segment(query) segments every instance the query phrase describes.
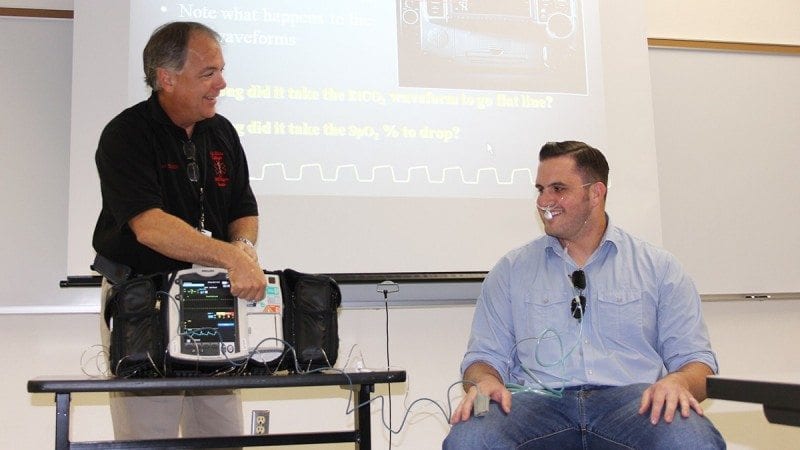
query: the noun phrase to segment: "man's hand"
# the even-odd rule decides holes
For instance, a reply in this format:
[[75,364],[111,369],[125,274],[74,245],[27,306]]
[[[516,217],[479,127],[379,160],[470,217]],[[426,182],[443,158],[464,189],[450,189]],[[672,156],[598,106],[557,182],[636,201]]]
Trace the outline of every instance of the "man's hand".
[[654,425],[658,423],[662,416],[665,422],[669,423],[673,421],[677,409],[683,418],[689,417],[691,409],[701,416],[705,413],[699,402],[705,399],[705,378],[712,373],[711,369],[703,363],[693,362],[686,365],[677,371],[669,374],[656,382],[645,390],[641,399],[639,413],[643,415],[650,411],[650,422]]
[[248,300],[260,300],[264,298],[267,281],[266,277],[257,261],[247,255],[243,255],[243,257],[237,259],[236,265],[227,269],[229,278],[231,283],[231,294],[237,297]]
[[512,395],[505,387],[496,371],[486,364],[478,362],[472,365],[465,371],[464,380],[475,380],[473,385],[468,389],[465,396],[453,413],[450,420],[451,425],[459,422],[468,420],[472,414],[475,400],[479,392],[484,395],[488,396],[490,400],[500,404],[502,410],[507,414],[511,411]]
[[[234,254],[228,255],[227,262],[222,266],[227,268],[229,278],[231,282],[231,293],[236,296],[247,300],[262,300],[266,294],[266,277],[258,261],[258,257],[254,244],[258,235],[258,216],[247,216],[236,219],[228,225],[228,234],[231,238],[231,244],[235,247]],[[241,258],[242,254],[246,258]]]

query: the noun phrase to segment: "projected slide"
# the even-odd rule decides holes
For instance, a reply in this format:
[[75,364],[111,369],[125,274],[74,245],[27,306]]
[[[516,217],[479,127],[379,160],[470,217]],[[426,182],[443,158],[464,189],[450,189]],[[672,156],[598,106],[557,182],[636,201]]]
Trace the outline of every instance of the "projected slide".
[[380,1],[353,0],[223,1],[131,1],[130,94],[131,104],[148,96],[141,74],[141,50],[153,29],[170,20],[194,20],[208,24],[223,35],[227,84],[217,108],[236,125],[248,156],[253,187],[258,195],[315,195],[409,197],[531,198],[538,149],[545,140],[584,138],[592,142],[603,142],[605,126],[599,46],[586,43],[599,41],[597,18],[585,19],[582,1],[526,0]]

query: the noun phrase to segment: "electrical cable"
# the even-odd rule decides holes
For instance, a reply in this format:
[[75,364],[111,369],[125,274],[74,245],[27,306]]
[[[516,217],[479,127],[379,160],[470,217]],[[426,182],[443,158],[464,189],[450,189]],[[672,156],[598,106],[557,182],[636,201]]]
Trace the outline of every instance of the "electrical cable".
[[[350,388],[350,392],[345,410],[345,414],[352,414],[360,407],[374,401],[381,401],[381,420],[383,425],[389,432],[389,449],[393,446],[392,435],[398,434],[403,430],[412,410],[418,403],[429,402],[433,404],[442,415],[445,423],[449,423],[449,419],[452,414],[452,404],[451,400],[452,390],[456,385],[461,385],[464,381],[458,381],[450,385],[447,390],[447,411],[435,400],[425,397],[414,400],[406,409],[398,430],[393,429],[393,416],[391,383],[388,383],[388,423],[385,409],[387,402],[383,395],[372,398],[361,404],[354,405],[355,391],[351,378],[343,369],[338,369],[331,366],[328,356],[323,349],[323,355],[328,366],[315,369],[308,367],[301,369],[295,348],[285,340],[275,337],[264,338],[253,347],[244,361],[233,360],[223,351],[228,365],[210,374],[200,372],[199,344],[200,340],[198,334],[204,337],[216,336],[222,345],[222,337],[218,330],[211,328],[201,328],[188,333],[177,331],[174,339],[186,338],[195,345],[195,352],[199,355],[195,362],[194,375],[211,376],[244,375],[252,374],[247,369],[248,365],[264,343],[270,341],[276,341],[283,344],[284,348],[279,357],[265,365],[269,374],[273,374],[271,367],[278,368],[282,366],[285,359],[290,358],[295,373],[301,374],[332,371],[341,373],[347,378]],[[386,371],[391,370],[389,314],[388,301],[389,289],[383,289],[384,299],[386,349]],[[170,343],[164,349],[163,367],[158,367],[151,355],[147,355],[150,367],[145,367],[141,370],[154,370],[157,377],[165,377],[168,372],[167,367]],[[174,302],[179,306],[179,300],[167,292],[158,290],[157,295],[163,295],[166,300]],[[138,369],[125,378],[136,377],[142,371]],[[108,353],[103,347],[94,358]],[[348,363],[353,352],[354,345],[347,357]],[[192,374],[182,373],[183,376],[191,376]],[[86,364],[82,358],[81,366]],[[270,364],[277,360],[277,365]],[[123,357],[118,364],[127,357]],[[361,358],[363,363],[363,354]]]
[[[583,321],[578,321],[578,334],[574,344],[565,353],[564,344],[561,335],[556,331],[549,328],[545,329],[538,336],[525,338],[516,343],[512,349],[511,354],[513,355],[519,345],[529,340],[536,340],[536,345],[534,355],[535,361],[541,366],[546,368],[561,365],[561,375],[566,374],[566,361],[577,347],[582,337]],[[557,388],[549,387],[536,376],[531,369],[520,363],[522,370],[541,388],[532,388],[523,384],[507,382],[505,387],[513,394],[520,392],[529,392],[561,398],[566,385],[567,379],[562,376],[555,376],[561,380],[561,386]],[[542,361],[539,351],[541,347],[539,345],[543,339],[556,339],[559,347],[561,356],[556,361],[548,362]]]
[[[387,371],[390,370],[391,364],[390,365],[389,336],[389,319],[388,296],[388,290],[384,288],[383,292],[384,296],[385,314],[385,332],[386,354],[386,363]],[[387,387],[388,388],[389,418],[389,430],[391,430],[392,420],[392,400],[391,383],[389,383]],[[389,449],[392,449],[392,432],[389,435]]]
[[[574,317],[578,319],[578,332],[574,343],[566,352],[561,335],[555,330],[546,327],[538,336],[525,338],[515,343],[510,355],[514,355],[518,346],[528,340],[536,340],[536,346],[534,352],[534,358],[537,364],[544,368],[561,365],[561,376],[551,375],[561,380],[561,386],[557,388],[549,387],[536,376],[532,370],[520,362],[520,367],[540,388],[535,388],[516,383],[506,383],[506,387],[512,394],[520,392],[529,392],[561,398],[568,379],[564,377],[566,373],[566,361],[578,346],[582,338],[584,309],[585,300],[579,301],[582,297],[581,293],[586,287],[586,280],[584,272],[579,268],[574,272],[572,277],[567,274],[567,278],[571,280],[573,288],[572,313]],[[557,340],[561,357],[551,362],[542,361],[539,350],[542,339],[553,339]],[[563,250],[569,255],[568,243]],[[566,260],[564,260],[565,274],[567,271]],[[592,183],[587,183],[580,187],[585,187]]]

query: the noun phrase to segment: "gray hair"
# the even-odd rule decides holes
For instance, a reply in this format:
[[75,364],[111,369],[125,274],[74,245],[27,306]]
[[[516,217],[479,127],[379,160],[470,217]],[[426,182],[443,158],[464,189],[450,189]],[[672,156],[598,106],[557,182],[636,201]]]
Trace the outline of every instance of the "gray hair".
[[220,42],[222,37],[215,31],[206,25],[196,22],[171,22],[158,27],[152,34],[143,51],[143,65],[146,83],[155,92],[161,89],[158,83],[157,74],[157,68],[164,68],[180,72],[186,61],[189,40],[192,34],[196,32],[205,34]]

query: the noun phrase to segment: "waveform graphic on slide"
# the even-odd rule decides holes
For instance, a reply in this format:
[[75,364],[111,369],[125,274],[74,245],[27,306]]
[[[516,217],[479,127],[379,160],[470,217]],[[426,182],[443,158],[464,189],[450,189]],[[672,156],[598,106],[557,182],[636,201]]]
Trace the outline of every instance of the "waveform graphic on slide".
[[426,181],[430,184],[440,184],[461,182],[466,185],[476,185],[488,178],[498,185],[513,185],[519,175],[531,185],[535,184],[532,170],[528,168],[514,168],[507,179],[502,179],[496,167],[485,167],[477,169],[474,177],[468,179],[463,168],[459,166],[448,167],[441,169],[441,176],[437,178],[431,174],[432,170],[427,166],[412,166],[405,170],[405,176],[400,175],[396,172],[403,172],[390,165],[379,165],[367,170],[368,175],[362,173],[355,164],[336,165],[333,176],[326,176],[321,163],[304,164],[299,167],[299,175],[295,176],[288,175],[286,165],[282,163],[268,163],[263,165],[260,176],[251,176],[251,181],[264,181],[268,170],[280,173],[284,181],[293,182],[300,182],[304,180],[319,180],[325,182],[336,182],[344,179],[344,172],[349,172],[354,175],[355,179],[347,177],[347,181],[355,181],[359,183],[374,183],[384,176],[390,176],[393,183],[412,183],[412,173],[420,173],[423,177],[413,180],[417,182]]

